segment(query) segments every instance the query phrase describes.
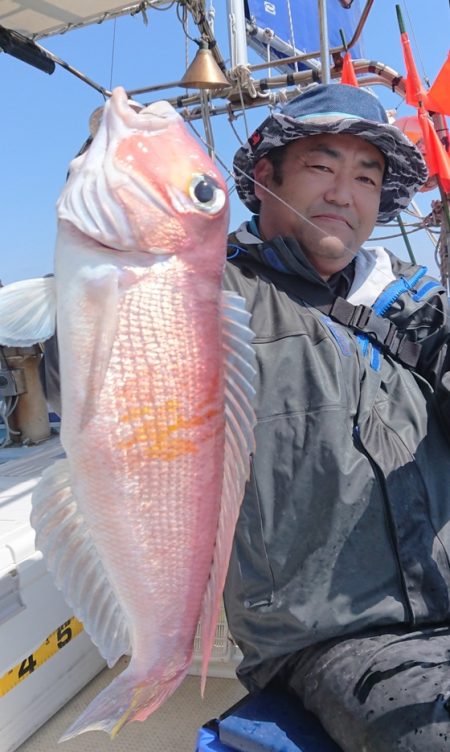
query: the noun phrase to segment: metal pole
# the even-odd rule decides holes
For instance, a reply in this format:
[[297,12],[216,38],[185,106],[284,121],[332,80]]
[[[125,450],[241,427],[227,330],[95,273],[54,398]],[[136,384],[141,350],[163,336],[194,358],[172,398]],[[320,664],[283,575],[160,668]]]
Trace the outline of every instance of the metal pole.
[[410,259],[413,263],[417,263],[415,258],[414,253],[407,234],[402,218],[401,218],[400,213],[397,217],[397,221],[403,237]]
[[229,42],[231,61],[232,70],[238,66],[248,66],[246,31],[246,23],[243,0],[227,0]]
[[200,90],[201,104],[202,117],[205,135],[205,138],[210,158],[214,161],[215,157],[215,150],[214,137],[209,114],[209,99],[207,90]]
[[319,14],[320,47],[321,49],[321,66],[322,70],[321,77],[322,84],[330,84],[330,62],[329,41],[328,32],[327,15],[326,0],[318,0]]

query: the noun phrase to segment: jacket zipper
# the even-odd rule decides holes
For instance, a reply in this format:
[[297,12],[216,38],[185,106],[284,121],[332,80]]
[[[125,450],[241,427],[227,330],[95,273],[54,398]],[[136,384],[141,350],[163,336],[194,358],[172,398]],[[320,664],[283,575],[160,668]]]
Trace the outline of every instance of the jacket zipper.
[[407,614],[410,625],[415,625],[415,619],[408,594],[405,580],[398,551],[398,547],[394,523],[387,493],[383,474],[380,468],[366,449],[361,439],[359,426],[355,425],[353,431],[353,437],[357,446],[367,458],[374,472],[383,496],[388,525],[392,540],[400,578],[404,596],[405,609]]

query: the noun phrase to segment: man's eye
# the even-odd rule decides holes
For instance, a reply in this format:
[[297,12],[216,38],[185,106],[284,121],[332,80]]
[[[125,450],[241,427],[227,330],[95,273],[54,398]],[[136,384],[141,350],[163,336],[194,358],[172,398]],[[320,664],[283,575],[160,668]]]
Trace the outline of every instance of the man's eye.
[[329,166],[322,164],[311,164],[310,167],[314,169],[316,169],[320,171],[331,172],[331,168]]
[[359,176],[359,181],[364,183],[368,185],[372,185],[375,186],[377,185],[375,180],[372,178],[368,176],[366,176],[362,175],[364,176]]

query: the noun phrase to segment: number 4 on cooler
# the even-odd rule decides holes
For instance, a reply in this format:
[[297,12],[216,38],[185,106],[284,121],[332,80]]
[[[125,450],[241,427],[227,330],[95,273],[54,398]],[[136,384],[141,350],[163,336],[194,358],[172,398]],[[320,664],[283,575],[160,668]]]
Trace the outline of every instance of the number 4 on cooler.
[[18,670],[18,678],[22,678],[28,674],[31,674],[35,670],[37,663],[32,654],[22,661]]

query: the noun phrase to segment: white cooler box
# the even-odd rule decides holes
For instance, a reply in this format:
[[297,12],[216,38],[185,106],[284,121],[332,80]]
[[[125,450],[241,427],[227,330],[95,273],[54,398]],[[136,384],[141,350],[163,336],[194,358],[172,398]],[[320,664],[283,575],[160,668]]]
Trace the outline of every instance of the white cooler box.
[[32,491],[44,469],[63,453],[58,438],[54,437],[39,446],[0,449],[0,752],[12,752],[95,676],[106,664],[52,582],[46,570],[40,553],[35,551],[33,531],[29,523]]

